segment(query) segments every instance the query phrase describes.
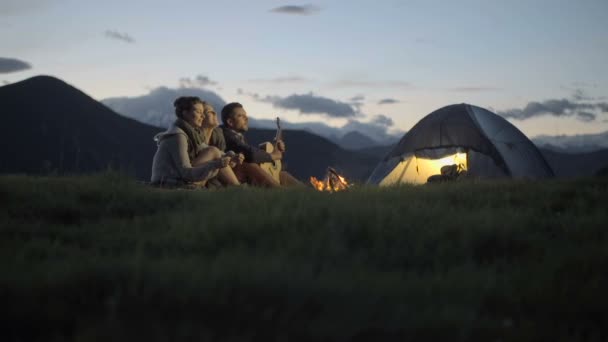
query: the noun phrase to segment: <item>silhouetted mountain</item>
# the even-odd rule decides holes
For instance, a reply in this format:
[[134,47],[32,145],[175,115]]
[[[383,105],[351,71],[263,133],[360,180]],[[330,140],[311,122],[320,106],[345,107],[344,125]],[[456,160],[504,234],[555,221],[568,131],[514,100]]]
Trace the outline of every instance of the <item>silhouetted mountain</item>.
[[197,96],[211,104],[216,110],[219,113],[225,104],[225,101],[215,93],[208,90],[197,88],[184,88],[172,89],[165,87],[159,87],[152,90],[147,95],[132,97],[117,97],[104,99],[99,101],[121,115],[137,120],[144,123],[165,128],[172,124],[175,119],[173,101],[180,96]]
[[[345,150],[329,140],[305,131],[299,131],[285,130],[283,134],[287,146],[287,150],[284,156],[284,164],[287,170],[299,179],[307,180],[310,176],[314,176],[318,178],[325,176],[328,166],[333,167],[349,179],[361,181],[365,180],[379,161],[381,157],[373,156]],[[266,141],[270,141],[277,132],[273,130],[251,129],[246,134],[249,142],[257,144]]]
[[[0,87],[0,101],[2,119],[7,128],[0,138],[3,150],[3,160],[0,167],[0,173],[16,173],[43,174],[47,173],[70,174],[100,171],[111,167],[122,170],[142,180],[149,180],[152,160],[156,147],[152,136],[165,129],[141,123],[133,119],[121,116],[77,89],[58,79],[47,76],[38,76],[20,82]],[[288,149],[284,163],[291,173],[306,181],[310,176],[323,177],[329,165],[355,180],[365,179],[377,162],[376,158],[345,150],[326,139],[307,132],[288,130],[284,132]],[[246,135],[251,142],[260,142],[272,139],[275,134],[274,130],[251,129]]]
[[341,147],[350,150],[356,150],[360,149],[375,146],[379,143],[367,136],[357,131],[351,131],[342,136],[337,142]]
[[[99,101],[121,115],[155,126],[168,127],[175,118],[174,114],[173,101],[179,96],[197,96],[212,104],[218,113],[226,103],[219,95],[209,89],[191,88],[179,88],[173,89],[165,87],[159,87],[151,90],[148,94],[132,97],[118,97],[103,99]],[[386,145],[398,142],[399,137],[387,134],[385,126],[381,128],[373,123],[352,122],[342,127],[334,127],[321,122],[302,122],[296,123],[281,119],[283,129],[305,131],[326,138],[339,146],[349,150],[378,145]],[[276,129],[276,119],[261,119],[255,118],[255,113],[249,113],[249,126],[258,129]],[[348,129],[348,125],[356,126]],[[344,136],[343,132],[350,132]]]
[[568,153],[558,152],[546,149],[540,149],[547,161],[553,169],[556,176],[561,178],[578,177],[583,177],[596,175],[602,168],[608,167],[608,149],[584,153]]
[[395,145],[396,144],[393,144],[389,145],[382,145],[362,148],[355,151],[359,153],[370,156],[374,156],[380,160],[384,158],[392,149]]
[[559,152],[570,153],[583,153],[595,151],[608,148],[608,131],[596,134],[559,135],[553,136],[543,135],[537,136],[531,139],[536,145],[542,148]]
[[152,138],[160,129],[119,115],[77,89],[58,79],[47,76],[37,76],[26,80],[0,87],[0,106],[2,121],[6,128],[0,136],[3,159],[0,165],[0,172],[37,174],[53,172],[61,174],[68,174],[99,171],[111,167],[122,170],[141,179],[149,179],[151,168],[151,161],[156,148]]
[[[0,173],[17,173],[40,174],[55,172],[61,174],[73,174],[100,171],[111,167],[122,170],[140,179],[149,180],[152,158],[157,148],[152,137],[163,129],[138,122],[120,115],[65,82],[49,76],[38,76],[23,81],[0,87],[0,113],[6,128],[0,137],[3,159],[0,168]],[[345,150],[329,140],[304,131],[287,130],[285,136],[287,147],[284,162],[287,169],[298,178],[306,181],[310,176],[323,177],[328,166],[332,166],[352,180],[365,180],[372,170],[393,146],[377,146],[354,151]],[[608,165],[608,149],[588,153],[570,154],[540,149],[558,177],[591,176]],[[252,129],[246,135],[253,144],[272,139],[275,134],[274,130]]]

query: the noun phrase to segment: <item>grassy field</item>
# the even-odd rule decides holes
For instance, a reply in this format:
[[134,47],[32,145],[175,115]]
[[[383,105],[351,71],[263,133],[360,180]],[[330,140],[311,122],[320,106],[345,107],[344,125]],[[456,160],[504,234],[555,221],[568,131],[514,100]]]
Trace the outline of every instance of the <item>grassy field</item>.
[[608,337],[608,178],[537,182],[476,182],[384,189],[358,186],[346,192],[330,194],[304,189],[271,191],[251,188],[204,191],[155,189],[144,186],[116,173],[82,177],[50,177],[0,176],[1,227],[0,265],[0,340],[89,341],[395,341],[605,341]]

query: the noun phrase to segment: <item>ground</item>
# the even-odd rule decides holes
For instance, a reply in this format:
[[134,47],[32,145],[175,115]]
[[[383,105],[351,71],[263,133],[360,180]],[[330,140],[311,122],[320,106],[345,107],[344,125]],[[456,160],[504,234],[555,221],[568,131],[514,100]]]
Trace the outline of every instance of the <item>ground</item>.
[[206,191],[154,189],[115,173],[74,177],[0,176],[1,227],[0,318],[4,325],[2,340],[157,341],[175,340],[240,341],[494,340],[509,341],[547,340],[582,341],[605,340],[607,336],[608,240],[607,225],[608,179],[600,177],[566,181],[473,182],[380,188],[357,185],[342,193],[319,193],[311,189],[282,190],[238,189]]

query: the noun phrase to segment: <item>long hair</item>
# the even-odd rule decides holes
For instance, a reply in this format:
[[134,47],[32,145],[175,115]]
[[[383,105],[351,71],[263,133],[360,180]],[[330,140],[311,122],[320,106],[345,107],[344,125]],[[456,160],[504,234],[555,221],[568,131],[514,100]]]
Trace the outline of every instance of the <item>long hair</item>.
[[198,97],[194,96],[183,96],[176,99],[173,104],[175,109],[175,115],[179,118],[183,119],[182,115],[183,111],[187,111],[192,110],[195,105],[200,102],[204,107],[206,103]]

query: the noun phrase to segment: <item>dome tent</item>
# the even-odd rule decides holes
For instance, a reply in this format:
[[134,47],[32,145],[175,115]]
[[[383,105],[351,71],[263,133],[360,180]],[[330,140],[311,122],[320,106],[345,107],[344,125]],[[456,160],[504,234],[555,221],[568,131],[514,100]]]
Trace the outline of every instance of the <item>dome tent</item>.
[[483,108],[464,103],[443,107],[431,113],[418,122],[399,142],[374,170],[368,180],[368,184],[389,185],[404,183],[426,183],[429,176],[439,174],[441,166],[457,164],[467,171],[467,175],[478,178],[545,178],[554,176],[553,171],[535,145],[520,131],[505,119]]

